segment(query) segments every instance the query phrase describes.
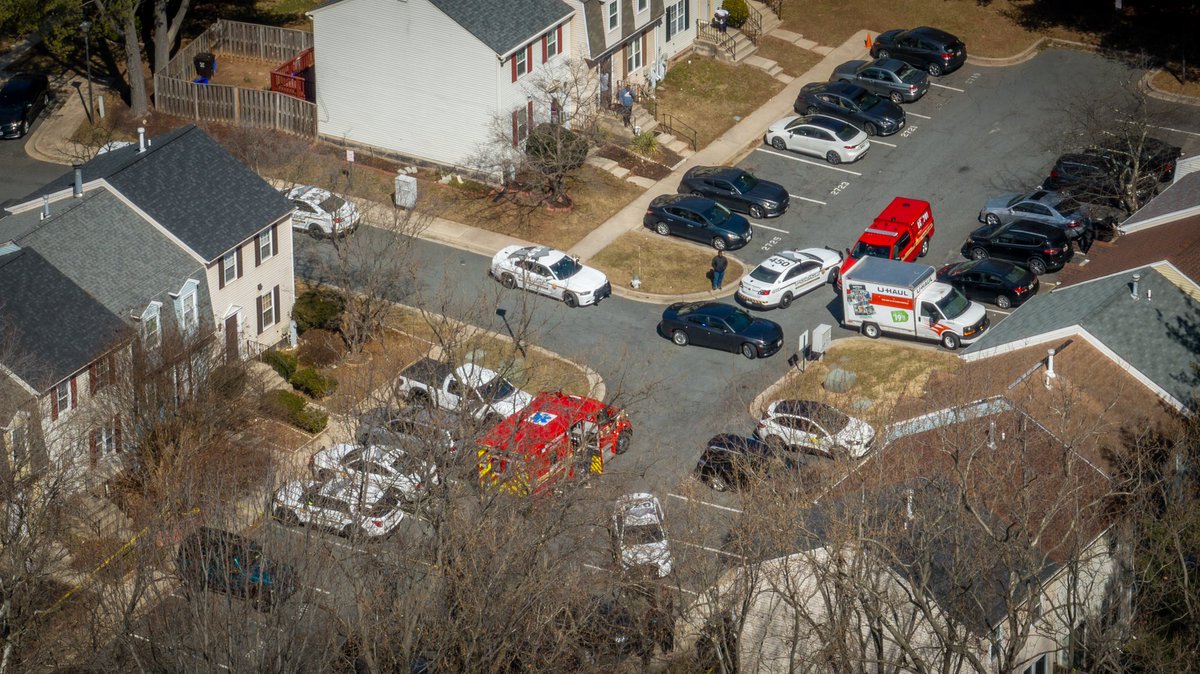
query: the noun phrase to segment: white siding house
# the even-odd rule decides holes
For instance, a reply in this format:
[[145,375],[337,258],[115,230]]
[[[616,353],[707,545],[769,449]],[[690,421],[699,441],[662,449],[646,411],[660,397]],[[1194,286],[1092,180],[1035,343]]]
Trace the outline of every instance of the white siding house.
[[[332,0],[312,10],[319,134],[330,139],[379,148],[401,155],[448,165],[463,165],[496,139],[497,130],[522,136],[529,129],[531,108],[527,83],[566,59],[573,39],[570,20],[573,10],[560,0],[512,0],[508,2],[483,3],[460,0]],[[548,120],[547,111],[533,111],[534,122]]]

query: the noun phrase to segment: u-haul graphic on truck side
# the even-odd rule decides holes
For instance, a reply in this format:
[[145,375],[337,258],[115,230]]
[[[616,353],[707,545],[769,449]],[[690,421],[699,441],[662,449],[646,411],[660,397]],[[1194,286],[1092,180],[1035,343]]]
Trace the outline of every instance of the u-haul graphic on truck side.
[[873,257],[865,257],[849,271],[843,281],[843,324],[848,327],[858,327],[865,336],[875,339],[885,332],[938,341],[946,348],[953,349],[978,339],[988,327],[989,321],[985,310],[980,304],[972,302],[951,286],[935,281],[935,272],[932,266]]

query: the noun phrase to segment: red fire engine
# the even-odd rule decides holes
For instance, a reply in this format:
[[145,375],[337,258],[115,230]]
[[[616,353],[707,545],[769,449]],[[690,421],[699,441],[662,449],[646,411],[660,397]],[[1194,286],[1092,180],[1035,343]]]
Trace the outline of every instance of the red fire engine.
[[519,494],[540,493],[561,479],[572,479],[578,474],[603,472],[605,458],[624,453],[628,448],[632,433],[632,426],[625,412],[594,399],[557,392],[545,392],[537,395],[528,406],[500,423],[479,441],[478,450],[480,479],[482,485],[499,487]]

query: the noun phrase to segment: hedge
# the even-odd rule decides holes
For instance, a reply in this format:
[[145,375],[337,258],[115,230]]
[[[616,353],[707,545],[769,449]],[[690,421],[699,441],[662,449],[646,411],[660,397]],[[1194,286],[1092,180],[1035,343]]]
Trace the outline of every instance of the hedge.
[[292,376],[289,381],[296,389],[316,399],[324,398],[335,391],[338,383],[336,379],[322,374],[311,368],[304,367],[297,370]]
[[309,405],[303,397],[291,391],[277,389],[268,392],[264,398],[264,410],[273,417],[282,420],[310,433],[318,433],[325,429],[328,421],[328,415],[324,412]]
[[303,333],[311,329],[317,329],[338,330],[340,326],[340,317],[345,308],[345,301],[340,295],[333,291],[324,289],[313,289],[301,293],[296,299],[293,309],[293,318],[297,325],[297,332]]
[[298,366],[298,358],[295,354],[271,349],[263,353],[260,358],[264,362],[272,367],[285,381],[290,379],[296,371]]

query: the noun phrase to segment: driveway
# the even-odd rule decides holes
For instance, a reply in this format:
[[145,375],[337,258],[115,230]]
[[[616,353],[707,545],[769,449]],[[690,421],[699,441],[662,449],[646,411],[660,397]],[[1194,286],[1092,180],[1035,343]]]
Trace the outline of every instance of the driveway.
[[[35,190],[70,170],[70,167],[34,160],[26,154],[24,147],[32,135],[27,135],[22,139],[0,140],[0,164],[3,178],[0,182],[0,204],[27,196]],[[39,127],[44,121],[44,117],[37,121],[31,132]]]

